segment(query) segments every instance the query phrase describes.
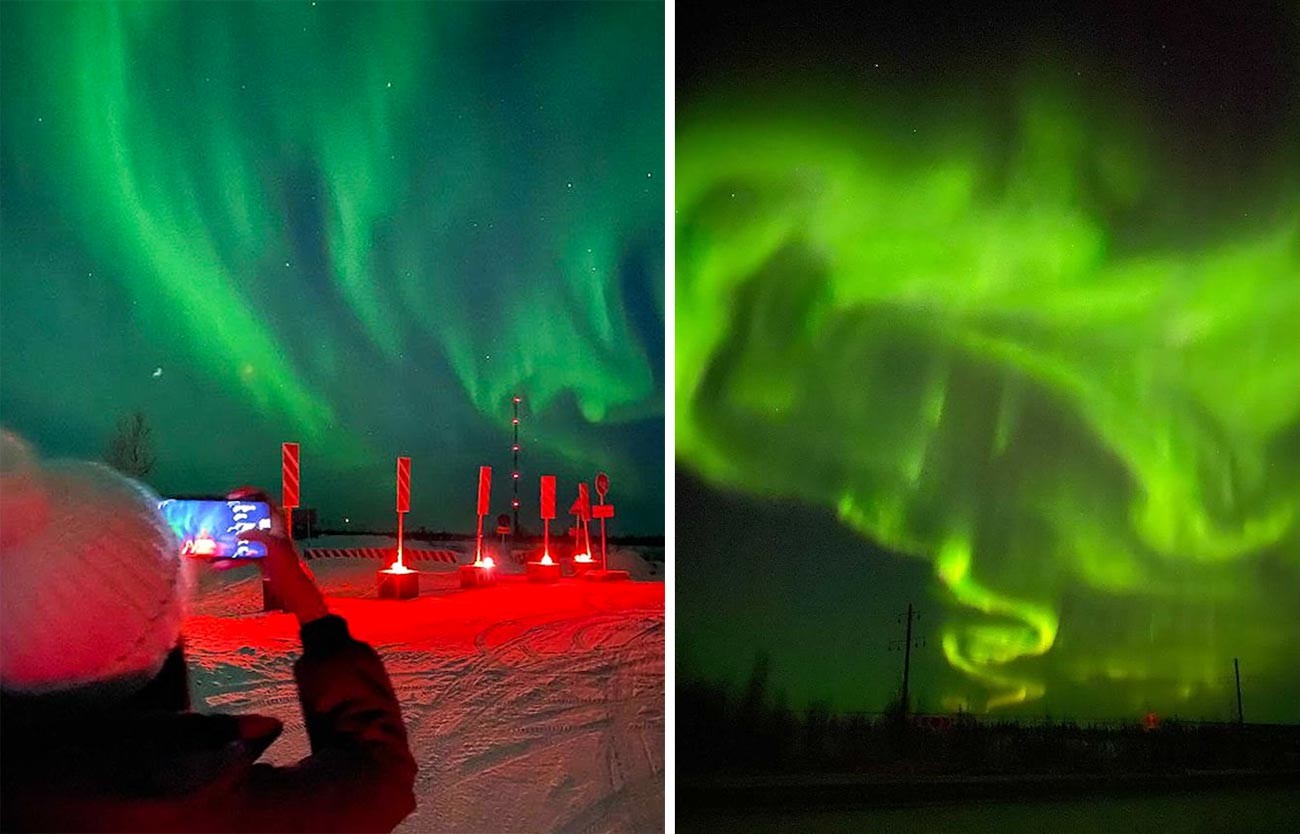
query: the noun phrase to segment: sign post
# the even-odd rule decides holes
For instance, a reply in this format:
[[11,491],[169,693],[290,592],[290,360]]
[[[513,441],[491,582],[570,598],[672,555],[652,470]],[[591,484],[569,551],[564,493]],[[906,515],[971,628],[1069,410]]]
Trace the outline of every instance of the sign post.
[[[459,567],[460,583],[462,588],[474,588],[494,584],[495,579],[493,570],[495,563],[492,557],[484,555],[482,542],[483,530],[483,518],[489,513],[491,485],[491,466],[480,466],[479,475],[476,512],[477,518],[477,527],[475,557],[471,564],[463,565]],[[502,529],[509,521],[509,515],[501,514],[498,518],[498,534],[504,536]]]
[[396,570],[404,570],[403,556],[404,542],[403,527],[404,515],[409,512],[410,494],[410,457],[398,457],[396,475],[396,508],[398,525],[397,530],[397,557]]
[[561,566],[549,555],[549,521],[555,517],[555,491],[556,477],[551,475],[543,475],[540,479],[540,513],[544,527],[544,547],[542,557],[536,561],[529,561],[524,565],[528,581],[549,583],[557,581],[561,575]]
[[574,546],[582,549],[573,556],[573,566],[574,574],[580,576],[584,575],[594,567],[589,530],[589,522],[591,515],[591,506],[588,488],[586,482],[579,482],[578,487],[578,497],[569,509],[569,513],[577,518],[576,530],[577,534],[577,540]]
[[510,514],[502,513],[497,516],[496,534],[499,536],[500,552],[503,555],[507,553],[507,538],[511,533]]
[[549,522],[555,518],[556,477],[552,475],[543,475],[540,479],[540,513],[544,526],[544,547],[543,560],[549,558]]
[[481,562],[483,557],[482,546],[483,518],[489,513],[491,485],[491,466],[481,466],[479,472],[477,512],[476,557],[476,562]]
[[611,581],[624,580],[628,578],[628,572],[621,570],[609,571],[607,557],[607,539],[606,520],[615,516],[614,504],[606,504],[605,497],[609,489],[609,479],[607,473],[601,472],[596,475],[595,484],[600,503],[593,507],[589,506],[589,517],[601,519],[601,531],[602,556],[599,570],[591,570],[584,573],[584,578],[597,581]]
[[404,566],[404,515],[409,512],[410,498],[410,457],[398,456],[396,468],[397,557],[396,561],[387,569],[378,571],[379,598],[384,599],[409,599],[418,596],[418,573]]
[[284,511],[288,537],[291,541],[293,537],[292,516],[292,510],[299,506],[299,487],[300,479],[299,456],[299,444],[295,442],[283,442],[282,447],[282,506]]
[[599,505],[592,509],[592,516],[600,519],[601,525],[602,558],[601,563],[601,569],[607,571],[606,520],[614,516],[614,508],[612,504],[607,505],[604,500],[609,488],[609,479],[606,473],[599,472],[595,481],[596,490],[599,498]]
[[[300,478],[299,455],[299,442],[282,442],[282,506],[286,528],[285,533],[291,542],[293,538],[293,509],[299,506],[300,500],[299,490]],[[262,585],[263,611],[278,611],[285,610],[283,604],[275,594],[268,580],[263,578]]]

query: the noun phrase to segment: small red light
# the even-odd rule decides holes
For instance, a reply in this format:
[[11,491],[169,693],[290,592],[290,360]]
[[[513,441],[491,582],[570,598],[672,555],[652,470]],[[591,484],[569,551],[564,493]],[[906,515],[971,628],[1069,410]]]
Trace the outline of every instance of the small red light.
[[512,423],[516,425],[520,423],[518,418],[512,418]]
[[513,399],[514,402],[517,403],[521,402],[521,398],[519,396],[515,396]]
[[512,506],[517,509],[520,505],[519,506],[519,501],[516,499],[512,501]]
[[544,553],[540,563],[544,565],[550,565],[554,564],[552,559],[548,553]]
[[512,475],[514,479],[518,479],[520,476],[518,472],[513,472]]
[[520,445],[516,444],[512,446],[512,451],[516,451],[516,452],[520,450]]
[[484,556],[481,562],[481,567],[489,569],[493,568],[495,563],[493,557],[489,556]]

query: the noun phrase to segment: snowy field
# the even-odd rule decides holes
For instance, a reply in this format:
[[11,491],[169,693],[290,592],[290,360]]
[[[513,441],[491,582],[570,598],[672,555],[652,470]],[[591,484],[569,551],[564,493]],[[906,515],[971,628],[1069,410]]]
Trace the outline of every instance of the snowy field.
[[[401,832],[652,831],[663,830],[664,772],[664,607],[661,548],[611,550],[609,567],[629,570],[634,582],[598,583],[567,579],[553,585],[530,584],[508,558],[497,587],[461,591],[455,565],[411,558],[421,573],[421,598],[404,602],[378,601],[375,589],[376,558],[323,558],[307,561],[334,612],[346,618],[354,635],[374,646],[385,661],[403,710],[419,771],[415,789],[419,807],[397,830]],[[284,721],[285,731],[264,758],[275,763],[291,763],[309,752],[290,665],[298,654],[297,626],[289,614],[262,614],[259,573],[252,567],[226,572],[202,571],[185,628],[194,704],[199,710],[266,713]],[[304,544],[330,548],[391,546],[391,541],[332,538]],[[459,563],[471,561],[464,544],[407,546],[456,551]]]

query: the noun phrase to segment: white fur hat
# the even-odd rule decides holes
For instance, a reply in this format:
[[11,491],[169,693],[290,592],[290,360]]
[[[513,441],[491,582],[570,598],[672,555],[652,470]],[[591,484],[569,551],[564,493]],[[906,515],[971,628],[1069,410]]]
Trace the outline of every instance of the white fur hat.
[[145,682],[155,676],[178,641],[188,583],[175,538],[158,511],[158,500],[148,489],[100,464],[65,462],[41,464],[28,445],[12,433],[0,429],[0,688],[13,693],[36,694],[59,692],[97,683]]

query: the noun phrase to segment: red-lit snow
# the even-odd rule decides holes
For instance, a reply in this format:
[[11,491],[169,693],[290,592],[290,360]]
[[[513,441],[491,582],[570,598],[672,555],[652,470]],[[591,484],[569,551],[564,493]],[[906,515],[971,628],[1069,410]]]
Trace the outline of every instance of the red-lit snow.
[[[308,561],[333,610],[347,619],[355,636],[372,644],[383,657],[400,700],[420,770],[415,787],[419,806],[397,831],[651,831],[663,829],[664,655],[664,588],[660,580],[601,583],[567,579],[551,586],[526,583],[520,568],[508,559],[497,587],[461,591],[455,565],[411,561],[420,571],[421,598],[401,602],[376,600],[375,571],[384,565],[373,559],[343,558]],[[195,706],[201,710],[271,714],[285,722],[285,733],[268,751],[265,760],[289,764],[309,752],[290,666],[300,650],[295,623],[288,614],[261,614],[260,578],[255,567],[226,572],[202,572],[185,627]],[[610,553],[610,567],[629,570],[634,578],[661,579],[661,567],[631,548]],[[384,542],[331,539],[318,543],[330,547],[377,546]],[[462,563],[470,561],[468,547],[458,543]]]

